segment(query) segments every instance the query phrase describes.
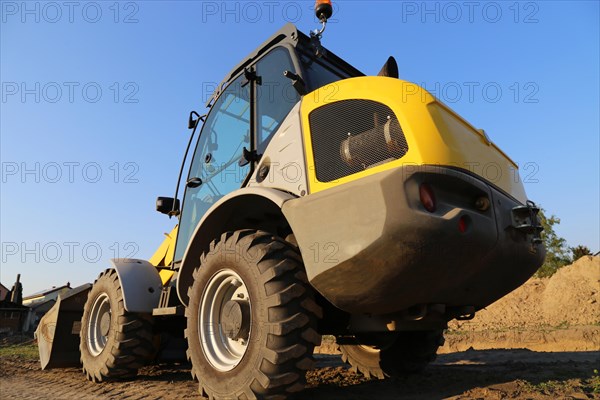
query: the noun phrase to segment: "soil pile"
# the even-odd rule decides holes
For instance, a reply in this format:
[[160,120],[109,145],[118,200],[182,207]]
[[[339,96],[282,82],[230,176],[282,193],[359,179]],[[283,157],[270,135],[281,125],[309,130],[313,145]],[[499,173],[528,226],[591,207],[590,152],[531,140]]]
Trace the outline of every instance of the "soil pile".
[[582,257],[572,265],[561,269],[553,276],[549,280],[544,291],[541,305],[545,322],[553,326],[566,323],[570,325],[584,325],[600,323],[600,256],[594,257]]

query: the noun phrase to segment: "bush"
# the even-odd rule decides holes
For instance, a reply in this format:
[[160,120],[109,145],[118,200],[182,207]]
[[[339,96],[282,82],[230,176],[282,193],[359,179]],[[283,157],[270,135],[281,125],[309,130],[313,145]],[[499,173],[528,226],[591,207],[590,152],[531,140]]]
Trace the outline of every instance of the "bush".
[[564,238],[558,236],[554,230],[554,226],[560,224],[560,219],[553,215],[546,217],[544,210],[540,208],[539,216],[544,230],[541,235],[546,251],[546,257],[543,264],[536,273],[535,276],[540,277],[548,277],[553,275],[560,268],[571,263],[572,259],[570,255],[570,251]]
[[572,253],[572,262],[576,261],[582,257],[592,255],[592,254],[591,250],[587,247],[583,245],[580,245],[575,247],[571,247],[570,250]]

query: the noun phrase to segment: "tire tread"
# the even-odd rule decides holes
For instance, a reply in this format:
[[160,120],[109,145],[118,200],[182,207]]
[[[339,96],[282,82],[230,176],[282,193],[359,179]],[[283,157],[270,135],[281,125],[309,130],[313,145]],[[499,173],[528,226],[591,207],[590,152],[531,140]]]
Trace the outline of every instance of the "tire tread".
[[[193,272],[194,280],[202,273],[201,267],[210,257],[219,256],[221,251],[226,252],[230,249],[239,249],[256,256],[253,265],[257,269],[259,276],[259,284],[263,285],[267,294],[265,300],[269,329],[267,336],[271,337],[260,351],[261,361],[258,368],[249,368],[249,380],[250,384],[239,393],[230,397],[238,400],[247,399],[285,399],[291,393],[302,390],[305,384],[306,371],[314,365],[312,354],[314,346],[320,344],[320,336],[315,329],[318,320],[322,315],[321,309],[314,300],[299,253],[293,245],[267,232],[251,230],[241,230],[222,234],[220,240],[211,242],[209,252],[201,255],[199,267]],[[211,399],[220,399],[203,383],[202,378],[193,364],[192,350],[188,349],[187,355],[192,364],[192,376],[199,381],[199,393]],[[187,307],[186,318],[193,318],[196,311]],[[190,288],[187,295],[194,296],[195,292]],[[186,328],[185,337],[189,334]]]
[[[152,317],[148,315],[128,312],[124,309],[124,302],[118,276],[115,269],[107,269],[99,275],[94,284],[106,280],[116,294],[117,304],[116,316],[117,320],[117,329],[114,333],[115,340],[107,342],[107,347],[112,343],[111,348],[105,348],[103,352],[94,358],[88,351],[85,336],[82,331],[80,346],[82,369],[88,380],[97,383],[110,380],[131,378],[137,375],[138,369],[149,362],[155,354],[155,346],[153,340],[153,333]],[[90,291],[84,310],[90,309],[94,300],[94,292]],[[82,330],[84,325],[82,319]]]

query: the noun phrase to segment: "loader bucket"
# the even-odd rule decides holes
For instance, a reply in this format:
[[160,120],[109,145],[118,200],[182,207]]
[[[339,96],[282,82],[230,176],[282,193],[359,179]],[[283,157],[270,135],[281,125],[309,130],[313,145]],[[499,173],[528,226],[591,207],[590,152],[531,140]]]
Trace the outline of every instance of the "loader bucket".
[[59,296],[55,304],[42,318],[35,333],[37,339],[41,365],[41,369],[72,367],[76,367],[80,365],[79,337],[84,305],[92,285],[88,283],[75,288],[63,295]]

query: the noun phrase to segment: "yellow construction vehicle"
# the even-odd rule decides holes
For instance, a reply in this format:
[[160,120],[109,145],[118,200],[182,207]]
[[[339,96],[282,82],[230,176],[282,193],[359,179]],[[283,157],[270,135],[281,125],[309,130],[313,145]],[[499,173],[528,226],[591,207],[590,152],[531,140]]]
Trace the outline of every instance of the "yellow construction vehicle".
[[[211,97],[207,116],[191,112],[188,125],[193,130],[176,187],[185,186],[181,204],[177,196],[158,198],[157,211],[179,218],[177,225],[150,260],[118,259],[91,285],[85,285],[62,297],[40,324],[38,337],[43,368],[82,364],[88,379],[98,382],[135,376],[139,367],[154,360],[187,356],[201,393],[213,399],[283,398],[304,387],[305,371],[312,367],[312,352],[323,334],[335,335],[345,361],[364,374],[381,378],[422,370],[434,358],[449,320],[472,318],[475,313],[524,283],[544,261],[537,207],[527,199],[516,164],[486,136],[421,87],[399,79],[396,62],[390,57],[377,76],[367,76],[322,46],[320,39],[332,10],[329,1],[317,1],[316,13],[323,27],[306,36],[289,23],[232,70]],[[187,180],[180,180],[188,163]]]

